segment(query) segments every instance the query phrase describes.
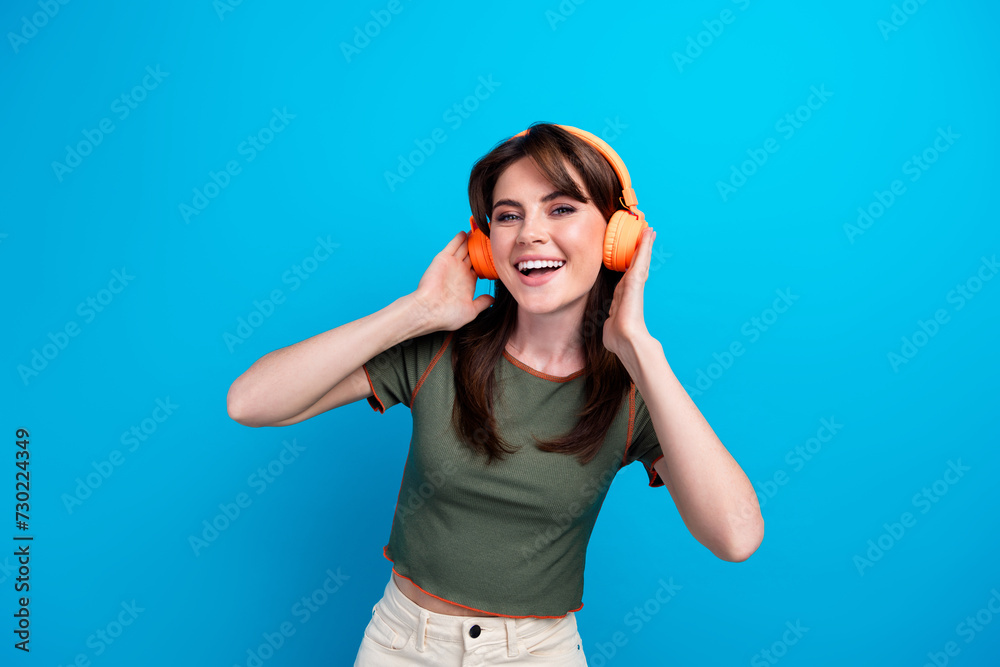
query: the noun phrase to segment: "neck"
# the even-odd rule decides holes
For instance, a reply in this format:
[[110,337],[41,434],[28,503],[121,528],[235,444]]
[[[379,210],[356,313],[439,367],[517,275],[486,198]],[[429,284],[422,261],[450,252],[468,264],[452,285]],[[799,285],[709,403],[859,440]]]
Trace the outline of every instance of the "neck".
[[553,313],[535,314],[518,309],[515,327],[508,339],[507,346],[521,361],[536,368],[564,364],[577,365],[584,357],[584,349],[580,334],[580,328],[586,303],[581,301],[580,305],[575,308]]

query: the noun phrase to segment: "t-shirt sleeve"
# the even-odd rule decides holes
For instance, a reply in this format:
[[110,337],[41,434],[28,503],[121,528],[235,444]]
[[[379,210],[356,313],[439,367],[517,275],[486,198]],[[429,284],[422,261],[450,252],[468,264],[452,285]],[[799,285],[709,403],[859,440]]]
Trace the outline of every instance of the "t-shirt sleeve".
[[373,392],[367,399],[373,410],[381,413],[398,403],[402,403],[409,407],[426,371],[443,353],[453,331],[435,331],[402,342],[382,352],[363,364],[368,380]]
[[650,487],[664,486],[664,482],[653,466],[663,455],[653,424],[646,405],[640,393],[636,387],[634,394],[634,416],[630,442],[625,455],[625,466],[637,460],[641,461],[648,475]]

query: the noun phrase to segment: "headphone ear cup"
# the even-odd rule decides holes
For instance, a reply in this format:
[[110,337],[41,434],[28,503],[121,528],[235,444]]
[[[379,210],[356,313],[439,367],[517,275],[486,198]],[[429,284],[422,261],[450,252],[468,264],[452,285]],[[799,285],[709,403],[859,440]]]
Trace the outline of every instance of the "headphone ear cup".
[[473,268],[479,278],[498,280],[498,275],[495,269],[490,246],[489,238],[476,226],[474,216],[469,216],[472,230],[467,239],[469,253]]
[[620,272],[625,272],[638,245],[639,240],[644,229],[648,226],[644,217],[639,217],[627,210],[618,210],[612,216],[607,226],[604,244],[604,265],[609,269]]

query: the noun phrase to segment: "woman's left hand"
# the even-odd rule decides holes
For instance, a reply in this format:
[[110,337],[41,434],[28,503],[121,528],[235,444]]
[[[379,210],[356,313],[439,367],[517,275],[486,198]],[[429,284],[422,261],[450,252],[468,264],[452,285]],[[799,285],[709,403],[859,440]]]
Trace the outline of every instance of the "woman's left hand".
[[627,348],[641,337],[649,335],[644,319],[643,310],[643,299],[644,285],[648,277],[651,257],[651,249],[656,234],[651,227],[647,227],[643,232],[630,264],[615,289],[608,316],[603,326],[603,342],[605,347],[620,357]]

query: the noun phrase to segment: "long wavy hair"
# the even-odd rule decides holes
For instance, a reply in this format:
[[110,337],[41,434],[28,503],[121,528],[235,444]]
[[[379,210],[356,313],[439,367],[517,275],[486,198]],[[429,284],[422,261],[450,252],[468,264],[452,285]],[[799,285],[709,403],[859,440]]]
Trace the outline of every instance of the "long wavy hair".
[[[589,144],[556,125],[538,122],[531,125],[527,134],[498,144],[472,167],[468,188],[470,206],[478,228],[489,236],[487,221],[492,210],[494,187],[501,174],[514,162],[528,156],[557,191],[586,203],[593,202],[607,222],[615,210],[622,208],[619,201],[622,187],[613,169],[603,156]],[[500,279],[492,280],[494,303],[454,333],[452,356],[455,372],[456,399],[453,406],[453,424],[467,446],[487,456],[487,465],[517,451],[499,435],[494,415],[495,370],[516,323],[518,305]],[[603,346],[603,324],[607,318],[614,291],[623,274],[609,269],[602,263],[598,277],[589,293],[579,331],[585,352],[584,376],[586,401],[575,425],[569,432],[553,440],[543,441],[533,436],[539,450],[577,456],[581,464],[589,463],[597,454],[629,388],[631,378],[620,360]],[[587,193],[581,192],[565,166],[568,161],[581,175]]]

